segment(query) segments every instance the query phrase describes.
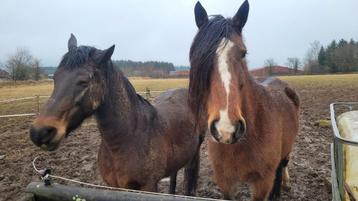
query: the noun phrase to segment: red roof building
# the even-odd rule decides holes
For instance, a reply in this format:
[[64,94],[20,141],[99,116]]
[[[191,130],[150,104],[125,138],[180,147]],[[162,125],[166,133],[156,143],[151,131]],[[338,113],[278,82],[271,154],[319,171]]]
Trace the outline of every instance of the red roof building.
[[[266,67],[250,70],[250,74],[256,77],[265,77],[271,75],[291,75],[295,74],[294,69],[288,68],[290,67],[278,66],[272,66],[270,70],[270,67]],[[299,69],[297,73],[302,73],[301,69],[300,71]],[[271,70],[271,74],[270,72]]]
[[171,71],[170,73],[170,77],[180,78],[184,78],[189,77],[189,70],[180,70],[176,71]]

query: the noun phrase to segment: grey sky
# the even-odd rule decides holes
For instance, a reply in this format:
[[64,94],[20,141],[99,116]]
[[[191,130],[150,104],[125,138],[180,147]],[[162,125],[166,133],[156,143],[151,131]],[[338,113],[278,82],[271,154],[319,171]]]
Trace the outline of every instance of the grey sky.
[[[0,0],[0,62],[5,63],[7,56],[15,51],[19,47],[26,47],[35,57],[40,58],[43,66],[57,66],[60,59],[67,50],[67,43],[70,33],[74,33],[80,45],[90,45],[103,49],[115,43],[116,47],[113,59],[150,60],[172,61],[175,65],[189,65],[188,54],[191,43],[197,29],[195,25],[193,10],[196,0],[104,0],[100,1],[88,0],[61,0],[56,1],[44,0]],[[287,57],[303,57],[310,43],[315,40],[319,40],[324,46],[332,40],[341,38],[358,40],[358,0],[251,0],[249,17],[244,32],[248,53],[249,68],[261,67],[265,59],[272,58],[280,64],[285,64]],[[221,14],[227,17],[233,16],[244,0],[200,0],[209,14]]]

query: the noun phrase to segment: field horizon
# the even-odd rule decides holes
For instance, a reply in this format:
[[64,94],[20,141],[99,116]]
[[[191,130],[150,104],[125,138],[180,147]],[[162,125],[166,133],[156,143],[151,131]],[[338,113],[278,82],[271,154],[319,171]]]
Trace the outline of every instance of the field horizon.
[[[0,85],[0,101],[7,99],[19,98],[39,95],[46,96],[50,95],[53,88],[53,80],[42,80],[40,81],[34,81],[2,82]],[[128,79],[134,87],[137,92],[145,92],[147,87],[152,91],[163,91],[174,88],[187,88],[189,83],[188,78],[158,78],[136,77],[129,77]],[[355,80],[358,80],[358,74],[329,74],[325,75],[302,75],[278,76],[276,77],[293,85],[302,82],[310,81],[313,84],[319,84],[323,82],[331,82],[338,85],[342,86],[350,83]]]

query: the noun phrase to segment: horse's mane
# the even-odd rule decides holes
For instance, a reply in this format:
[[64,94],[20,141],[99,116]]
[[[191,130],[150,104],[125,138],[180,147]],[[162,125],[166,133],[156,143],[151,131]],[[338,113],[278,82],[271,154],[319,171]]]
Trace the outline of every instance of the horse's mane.
[[[117,69],[113,69],[118,73],[111,73],[112,75],[116,75],[118,80],[119,78],[123,84],[123,86],[127,93],[127,97],[132,104],[136,105],[136,110],[138,113],[136,114],[141,114],[146,120],[148,128],[153,127],[151,128],[158,126],[156,121],[158,117],[158,113],[154,106],[147,100],[140,95],[136,93],[136,92],[133,86],[130,82],[123,74],[120,70],[119,68],[115,67]],[[138,122],[136,120],[133,125],[133,127],[137,127]],[[135,115],[135,119],[139,117]]]
[[220,15],[215,15],[210,18],[209,22],[202,26],[199,30],[193,41],[190,51],[190,58],[191,68],[190,72],[189,95],[189,104],[190,108],[194,114],[195,118],[198,123],[199,117],[202,116],[206,106],[206,101],[209,90],[210,84],[211,75],[214,65],[214,58],[219,44],[223,38],[229,38],[234,31],[231,19],[227,19]]
[[118,69],[116,70],[121,72],[119,72],[119,77],[122,81],[127,92],[128,97],[131,101],[132,103],[136,103],[134,102],[138,101],[145,104],[150,106],[150,108],[154,109],[154,108],[150,102],[146,99],[140,95],[136,93],[136,92],[133,86],[127,78],[126,78],[117,66],[113,67]]
[[69,68],[78,67],[86,63],[91,56],[96,50],[96,48],[88,46],[80,46],[75,49],[68,51],[63,57],[60,63],[59,67],[65,67]]

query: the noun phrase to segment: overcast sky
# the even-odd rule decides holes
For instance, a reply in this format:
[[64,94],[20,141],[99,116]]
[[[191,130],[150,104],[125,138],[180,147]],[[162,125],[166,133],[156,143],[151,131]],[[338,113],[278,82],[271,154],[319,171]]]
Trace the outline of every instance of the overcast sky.
[[[172,62],[176,65],[189,65],[188,54],[192,40],[197,30],[194,19],[193,10],[196,0],[138,0],[60,0],[56,1],[42,0],[0,0],[0,62],[5,63],[8,55],[15,52],[16,48],[25,47],[36,57],[40,59],[43,66],[57,66],[61,57],[67,50],[67,43],[70,33],[74,33],[80,45],[91,45],[103,49],[115,43],[116,49],[112,59],[129,59],[138,61],[157,60]],[[285,64],[287,57],[294,57],[303,58],[311,42],[318,39],[324,46],[332,40],[341,38],[358,40],[358,0],[251,0],[249,17],[244,32],[247,47],[249,67],[254,68],[262,66],[266,58],[273,58],[278,64]],[[233,16],[244,0],[200,0],[209,14],[221,14],[227,17]]]

